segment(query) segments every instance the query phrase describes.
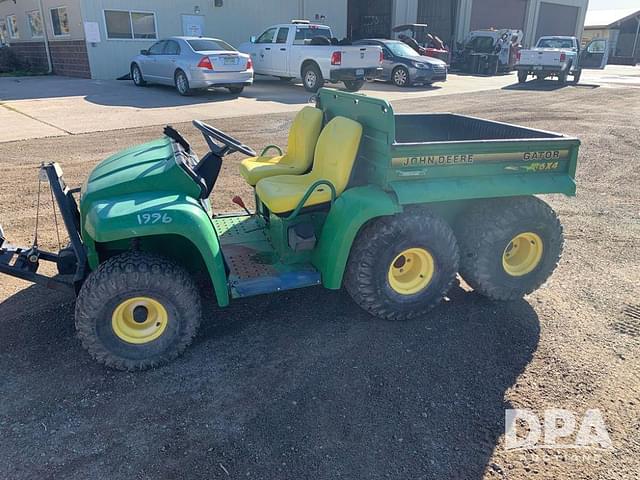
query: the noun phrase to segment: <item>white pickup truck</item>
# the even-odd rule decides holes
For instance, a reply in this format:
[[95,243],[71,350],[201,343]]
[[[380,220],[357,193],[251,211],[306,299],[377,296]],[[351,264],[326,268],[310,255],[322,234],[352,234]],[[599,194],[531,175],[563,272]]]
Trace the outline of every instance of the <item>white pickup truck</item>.
[[270,26],[258,38],[252,37],[250,42],[240,45],[239,50],[252,56],[255,74],[276,76],[286,80],[301,79],[306,90],[316,92],[326,81],[334,83],[343,81],[348,91],[358,91],[366,81],[376,78],[382,71],[382,49],[377,46],[362,46],[342,45],[334,39],[330,28],[324,25],[311,24],[307,21],[291,21],[293,23]]
[[566,83],[568,75],[572,75],[574,83],[578,83],[583,69],[604,69],[608,59],[608,42],[604,39],[595,39],[588,43],[584,49],[580,49],[580,44],[576,37],[568,36],[542,36],[534,48],[521,50],[518,54],[516,68],[518,72],[518,83],[524,83],[529,75],[534,75],[541,80],[547,77],[554,76],[558,78],[561,83]]

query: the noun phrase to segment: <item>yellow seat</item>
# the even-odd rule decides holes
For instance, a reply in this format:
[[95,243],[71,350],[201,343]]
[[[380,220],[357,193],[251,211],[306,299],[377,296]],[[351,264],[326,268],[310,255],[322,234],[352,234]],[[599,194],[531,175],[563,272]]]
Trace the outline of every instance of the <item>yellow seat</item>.
[[[247,158],[240,163],[240,173],[251,186],[255,186],[260,179],[284,174],[295,175],[305,173],[311,166],[315,148],[322,126],[323,113],[320,109],[309,106],[305,106],[295,117],[289,131],[287,152],[283,154],[279,147],[272,145],[264,149],[260,156]],[[271,147],[279,150],[280,156],[264,156]]]
[[[259,198],[268,208],[271,212],[282,213],[294,210],[309,188],[316,182],[320,180],[328,180],[335,188],[337,197],[343,192],[347,185],[358,150],[362,133],[362,127],[358,122],[339,116],[331,120],[323,129],[316,146],[312,170],[308,174],[300,175],[288,175],[276,176],[260,180],[256,186],[256,191]],[[305,202],[305,206],[311,206],[331,201],[331,189],[326,185],[319,185]]]

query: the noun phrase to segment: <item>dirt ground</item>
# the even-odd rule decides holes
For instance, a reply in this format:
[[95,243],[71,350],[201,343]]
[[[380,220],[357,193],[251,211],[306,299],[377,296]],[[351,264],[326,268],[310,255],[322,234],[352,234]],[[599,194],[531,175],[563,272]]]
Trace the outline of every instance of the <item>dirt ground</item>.
[[[456,286],[445,303],[423,319],[400,324],[375,320],[355,306],[346,293],[318,288],[246,299],[221,310],[208,302],[201,332],[184,356],[163,369],[135,374],[110,371],[92,362],[73,334],[73,298],[2,276],[0,288],[0,479],[54,478],[155,479],[161,478],[352,479],[433,479],[528,478],[633,479],[640,471],[640,320],[627,311],[640,305],[640,89],[571,87],[556,90],[543,86],[396,102],[396,111],[452,111],[576,135],[582,140],[577,197],[547,196],[565,226],[565,252],[557,272],[543,288],[518,303],[494,303]],[[160,128],[146,128],[0,144],[0,219],[12,243],[30,243],[35,223],[38,164],[43,160],[61,162],[70,185],[80,184],[97,161],[126,146],[159,136]],[[543,418],[545,408],[573,410],[579,423],[587,409],[601,410],[614,450],[505,450],[504,436],[506,408],[528,408]],[[216,120],[215,125],[256,148],[285,141],[291,114]],[[217,211],[236,211],[229,198],[238,193],[251,200],[251,193],[235,173],[240,157],[227,158],[213,200]],[[57,243],[48,189],[42,191],[40,245],[54,249]],[[178,125],[202,151],[205,145],[190,125]]]

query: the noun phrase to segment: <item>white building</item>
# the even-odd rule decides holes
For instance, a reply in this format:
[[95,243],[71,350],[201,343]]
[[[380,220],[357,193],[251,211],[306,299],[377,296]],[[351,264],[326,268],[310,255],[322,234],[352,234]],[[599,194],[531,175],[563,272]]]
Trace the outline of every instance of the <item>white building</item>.
[[49,57],[55,73],[105,79],[118,77],[128,72],[129,59],[141,50],[149,47],[156,39],[179,34],[199,34],[221,38],[236,45],[261,32],[268,26],[298,18],[328,24],[337,38],[390,37],[392,26],[407,23],[428,23],[432,31],[449,43],[462,40],[470,30],[489,28],[517,28],[525,31],[525,45],[530,45],[541,35],[556,34],[581,36],[588,0],[184,0],[0,0],[0,34],[25,61],[34,65],[45,66]]

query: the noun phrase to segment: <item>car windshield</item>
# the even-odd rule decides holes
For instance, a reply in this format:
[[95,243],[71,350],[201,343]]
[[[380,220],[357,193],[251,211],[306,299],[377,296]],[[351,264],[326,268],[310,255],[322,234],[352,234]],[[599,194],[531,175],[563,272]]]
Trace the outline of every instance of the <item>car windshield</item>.
[[403,57],[415,57],[419,55],[415,50],[406,44],[401,42],[391,42],[385,44],[391,52],[396,56]]
[[236,51],[236,49],[222,40],[204,39],[198,39],[194,40],[188,40],[189,45],[191,46],[193,50],[197,52],[222,50],[229,51]]
[[294,44],[308,45],[313,37],[324,37],[330,39],[331,35],[331,31],[329,28],[321,27],[309,26],[311,27],[296,27],[296,33],[294,41]]
[[574,48],[573,40],[569,39],[549,38],[547,39],[540,39],[538,43],[537,47],[542,48],[551,48],[566,49],[570,49]]

